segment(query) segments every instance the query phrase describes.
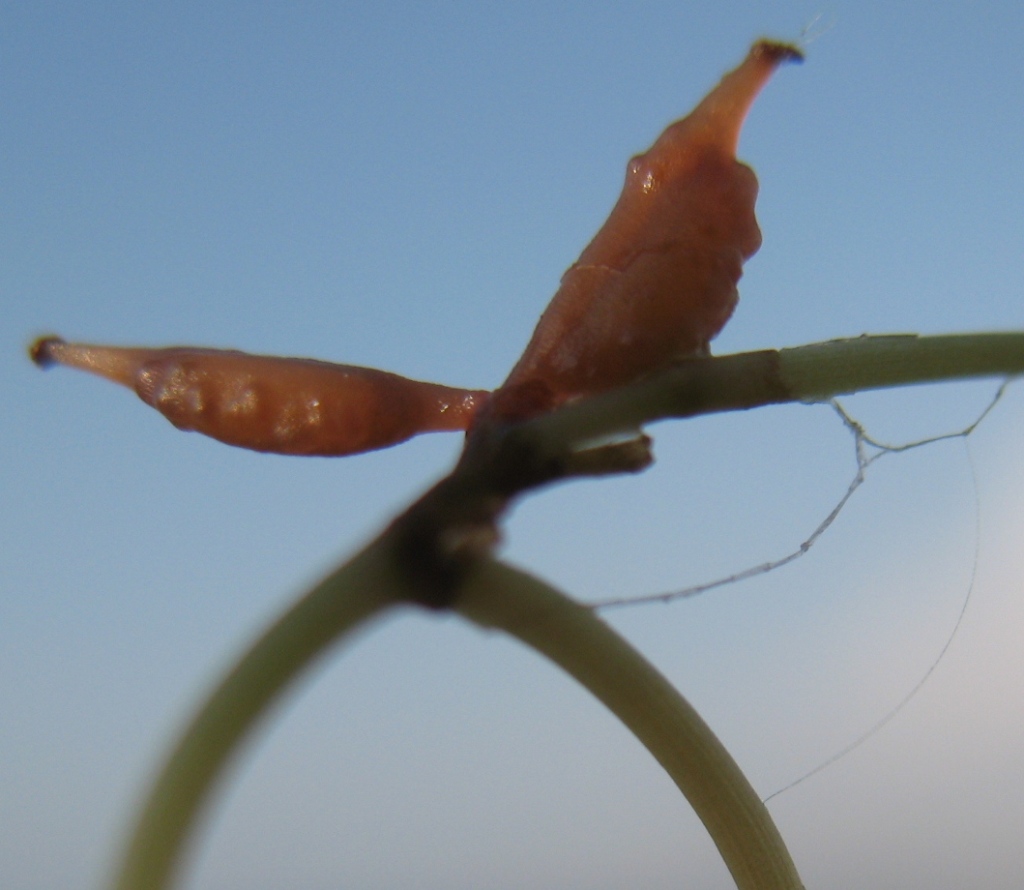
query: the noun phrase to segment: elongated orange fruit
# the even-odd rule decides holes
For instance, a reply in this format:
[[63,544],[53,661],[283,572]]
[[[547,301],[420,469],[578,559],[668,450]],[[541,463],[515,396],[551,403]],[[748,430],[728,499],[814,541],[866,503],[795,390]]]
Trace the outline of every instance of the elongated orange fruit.
[[199,432],[229,444],[258,451],[298,455],[340,456],[391,446],[422,432],[465,429],[486,393],[417,381],[379,370],[304,359],[262,356],[233,351],[191,348],[146,349],[67,343],[57,338],[43,338],[33,345],[29,354],[40,366],[58,364],[88,371],[133,389],[142,400],[164,414],[177,428]]
[[494,399],[490,410],[510,418],[544,411],[570,399],[623,385],[686,357],[702,354],[733,313],[743,262],[758,250],[762,238],[753,212],[759,186],[752,170],[735,158],[740,130],[751,104],[781,62],[802,58],[797,48],[763,40],[755,44],[740,66],[726,75],[689,116],[669,126],[648,151],[630,160],[623,190],[606,223],[563,276],[560,287],[538,323],[530,343]]

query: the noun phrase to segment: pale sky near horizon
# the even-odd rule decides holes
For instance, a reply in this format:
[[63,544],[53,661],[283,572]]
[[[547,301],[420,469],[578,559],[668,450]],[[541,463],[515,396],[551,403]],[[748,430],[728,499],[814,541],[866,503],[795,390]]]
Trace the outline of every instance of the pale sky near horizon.
[[[427,436],[386,451],[342,460],[253,455],[178,431],[123,390],[77,373],[33,368],[23,349],[38,334],[131,345],[199,344],[368,365],[450,384],[495,387],[519,354],[561,274],[604,219],[620,189],[626,161],[684,113],[763,35],[795,40],[810,25],[806,63],[779,71],[749,116],[739,154],[758,171],[763,249],[746,267],[738,311],[713,348],[721,353],[870,333],[1024,330],[1024,7],[1017,3],[780,2],[435,4],[381,1],[371,4],[8,4],[0,14],[0,252],[0,536],[0,886],[14,890],[94,890],[106,881],[133,808],[183,720],[248,639],[452,463],[459,436]],[[1018,888],[1024,867],[1018,828],[1024,823],[1024,457],[1024,391],[1017,383],[971,438],[885,458],[810,554],[776,573],[669,606],[634,607],[605,613],[696,705],[765,796],[840,751],[898,703],[935,661],[971,591],[960,632],[920,694],[864,746],[769,804],[809,888]],[[730,887],[729,877],[701,826],[653,759],[586,692],[513,642],[440,618],[410,613],[385,622],[314,669],[243,755],[194,848],[181,885],[190,889],[326,888]],[[678,589],[781,556],[800,544],[840,498],[855,470],[851,438],[828,407],[793,406],[653,427],[658,464],[642,477],[562,486],[523,502],[509,524],[503,556],[585,600]],[[985,407],[996,381],[856,397],[847,406],[881,440],[904,441],[963,428]]]

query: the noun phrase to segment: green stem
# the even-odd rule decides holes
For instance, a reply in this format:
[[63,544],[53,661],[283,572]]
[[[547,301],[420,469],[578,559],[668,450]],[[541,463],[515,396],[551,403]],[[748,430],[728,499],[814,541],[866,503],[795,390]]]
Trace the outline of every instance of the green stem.
[[[586,609],[522,573],[483,558],[456,607],[476,623],[503,628],[553,659],[606,704],[643,742],[673,778],[707,826],[740,888],[798,888],[800,879],[766,810],[723,747],[681,696],[630,647]],[[538,453],[564,457],[583,441],[634,428],[648,421],[790,401],[813,401],[856,390],[978,376],[1007,376],[1024,373],[1024,333],[922,338],[911,336],[867,338],[688,362],[648,381],[572,405],[510,431]],[[167,887],[182,850],[217,780],[244,737],[289,683],[324,649],[392,606],[418,598],[417,580],[397,567],[391,541],[387,533],[303,597],[260,638],[220,684],[183,735],[156,782],[138,820],[117,880],[117,890],[162,890]]]
[[592,611],[531,576],[495,561],[486,561],[466,580],[454,609],[480,626],[502,629],[549,658],[577,680],[612,711],[647,748],[669,774],[704,823],[740,890],[798,890],[803,887],[789,853],[765,806],[725,748],[692,707],[655,668]]
[[780,373],[784,383],[799,401],[822,401],[839,395],[874,389],[984,377],[1008,377],[1024,373],[1024,332],[1006,332],[956,335],[923,336],[913,335],[866,336],[780,350]]
[[920,337],[916,335],[866,336],[779,350],[768,350],[689,360],[638,383],[576,402],[521,426],[515,433],[543,454],[559,455],[576,444],[634,430],[653,421],[759,407],[771,404],[823,401],[838,395],[867,390],[984,377],[1008,377],[1024,374],[1024,332]]
[[409,592],[401,584],[386,549],[377,542],[321,582],[270,627],[221,682],[183,734],[154,785],[137,820],[114,886],[119,890],[159,890],[169,887],[183,848],[221,774],[249,730],[266,714],[279,693],[328,645],[353,632],[380,613],[403,600]]

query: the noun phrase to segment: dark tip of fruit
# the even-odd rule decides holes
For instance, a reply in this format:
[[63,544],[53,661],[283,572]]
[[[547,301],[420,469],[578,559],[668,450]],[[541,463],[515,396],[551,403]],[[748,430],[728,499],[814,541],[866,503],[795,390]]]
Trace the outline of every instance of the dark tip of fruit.
[[31,344],[28,351],[32,361],[40,367],[45,369],[55,364],[56,360],[52,354],[52,347],[65,343],[60,337],[54,336],[46,336],[38,339]]

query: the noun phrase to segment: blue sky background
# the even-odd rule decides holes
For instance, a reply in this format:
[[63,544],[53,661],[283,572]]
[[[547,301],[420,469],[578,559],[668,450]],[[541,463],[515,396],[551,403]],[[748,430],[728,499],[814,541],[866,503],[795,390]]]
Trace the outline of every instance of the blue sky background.
[[[96,888],[105,880],[132,810],[181,721],[254,633],[452,463],[460,437],[428,436],[388,451],[342,460],[261,457],[177,431],[123,390],[71,372],[39,373],[23,349],[39,333],[121,344],[222,346],[364,364],[452,384],[494,387],[517,357],[564,270],[598,227],[619,192],[626,160],[684,112],[763,34],[792,40],[820,14],[805,66],[782,69],[752,112],[740,148],[761,179],[762,252],[746,267],[739,310],[715,346],[718,353],[868,333],[1024,329],[1024,6],[1018,3],[836,2],[376,3],[7,4],[0,15],[2,228],[0,276],[0,885],[21,890]],[[976,577],[961,631],[922,693],[865,746],[770,804],[809,888],[1019,886],[1024,805],[1024,557],[1024,393],[1018,385],[970,440],[885,459],[810,556],[775,574],[683,603],[607,613],[703,713],[766,796],[847,745],[902,698],[936,658]],[[240,761],[183,875],[187,888],[728,887],[730,879],[698,822],[649,755],[578,687],[516,644],[445,619],[410,613],[385,623],[303,682]],[[584,599],[640,594],[686,586],[785,554],[805,538],[841,495],[854,471],[852,440],[826,407],[791,407],[655,427],[658,465],[642,478],[565,486],[524,502],[509,524],[505,555]],[[996,387],[986,382],[850,399],[849,406],[878,437],[899,441],[956,429],[975,417]]]

